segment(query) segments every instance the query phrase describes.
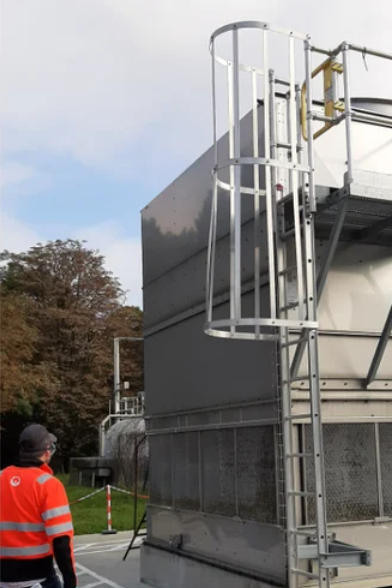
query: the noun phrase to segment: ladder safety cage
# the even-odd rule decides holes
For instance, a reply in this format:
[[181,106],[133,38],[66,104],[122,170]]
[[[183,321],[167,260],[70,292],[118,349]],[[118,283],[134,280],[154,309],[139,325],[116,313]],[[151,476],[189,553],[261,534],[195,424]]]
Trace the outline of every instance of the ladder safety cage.
[[[345,217],[348,198],[339,203],[339,217],[331,233],[322,269],[317,278],[315,254],[315,216],[316,210],[314,140],[344,119],[346,124],[347,166],[349,181],[353,176],[351,146],[351,122],[353,115],[350,96],[348,51],[360,49],[344,43],[334,53],[314,48],[308,35],[270,26],[266,23],[250,21],[230,24],[219,29],[211,36],[214,162],[211,216],[207,256],[206,305],[205,334],[222,338],[275,342],[278,348],[277,435],[280,474],[280,513],[279,524],[285,528],[287,581],[289,588],[296,588],[311,580],[320,588],[330,588],[330,568],[370,565],[372,556],[369,551],[337,541],[327,529],[324,461],[318,356],[318,332],[317,307]],[[229,199],[229,317],[215,319],[214,308],[222,291],[215,291],[215,276],[217,269],[217,242],[222,235],[218,206]],[[314,491],[305,492],[295,472],[299,462],[310,455],[298,449],[297,424],[302,419],[310,422],[312,435],[312,461],[314,472]],[[221,155],[218,142],[217,66],[226,68],[228,95],[228,154]],[[252,131],[251,145],[241,140],[240,91],[240,72],[249,74],[250,102],[249,114]],[[240,60],[240,36],[248,29],[258,30],[262,38],[256,49],[262,56],[261,66],[243,64]],[[271,37],[286,39],[288,75],[286,80],[271,67]],[[309,383],[310,413],[294,414],[291,398],[292,385],[299,380]],[[253,265],[250,280],[243,267],[250,261],[243,258],[243,221],[253,223]],[[323,115],[313,109],[312,80],[323,72],[325,98]],[[315,529],[301,529],[301,511],[309,495],[315,501]],[[231,53],[229,59],[217,54],[216,43],[221,36],[230,41]],[[292,367],[299,363],[307,349],[307,373],[299,378]],[[313,71],[311,55],[314,50],[328,57],[317,69]],[[243,294],[253,292],[251,316],[243,310]],[[344,107],[339,98],[336,78],[343,75],[344,87]],[[314,120],[325,122],[323,130],[313,133]],[[343,52],[343,64],[336,61],[339,52]],[[299,44],[301,51],[301,63],[295,50]],[[307,139],[307,150],[303,151],[302,138]],[[249,201],[253,198],[251,216],[249,220]],[[285,217],[290,206],[290,226]]]

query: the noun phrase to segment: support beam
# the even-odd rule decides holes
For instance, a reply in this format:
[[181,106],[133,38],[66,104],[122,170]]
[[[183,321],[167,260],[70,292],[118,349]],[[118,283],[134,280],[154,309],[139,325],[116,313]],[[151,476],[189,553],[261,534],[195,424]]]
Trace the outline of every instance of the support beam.
[[[322,296],[328,273],[330,269],[333,258],[335,254],[344,222],[349,202],[349,196],[347,195],[340,202],[338,214],[329,239],[324,259],[317,280],[317,304]],[[302,330],[301,335],[302,340],[298,345],[295,352],[291,367],[291,378],[296,377],[300,366],[307,343],[305,338],[306,330]]]
[[356,232],[355,239],[356,237],[356,241],[363,241],[374,237],[378,235],[383,230],[392,228],[392,215],[391,217],[387,217],[381,220],[379,220],[369,227]]
[[379,367],[382,359],[391,333],[392,327],[392,304],[391,306],[382,332],[376,349],[371,363],[366,381],[366,387],[368,386],[376,379]]

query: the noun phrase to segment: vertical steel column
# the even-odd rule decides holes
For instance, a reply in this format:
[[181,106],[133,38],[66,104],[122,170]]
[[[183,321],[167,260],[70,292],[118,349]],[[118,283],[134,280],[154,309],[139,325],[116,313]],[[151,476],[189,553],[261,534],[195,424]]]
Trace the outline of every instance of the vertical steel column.
[[[234,260],[233,264],[234,270],[234,318],[238,320],[241,316],[241,214],[241,165],[234,165],[234,218],[233,222],[234,228]],[[234,157],[237,161],[241,156],[240,118],[239,87],[239,60],[238,37],[238,32],[235,28],[233,31],[233,105],[234,127]]]
[[215,42],[212,38],[211,43],[212,71],[212,99],[213,121],[213,134],[214,156],[213,183],[212,204],[207,257],[206,301],[207,319],[209,323],[212,321],[214,286],[215,264],[216,239],[217,217],[217,208],[218,188],[217,179],[218,151],[217,128],[216,90],[215,73],[216,68],[215,57]]
[[[255,164],[254,167],[254,310],[256,318],[260,318],[260,240],[261,236],[260,231],[260,186],[259,165]],[[252,91],[253,113],[252,121],[253,123],[253,158],[259,158],[259,134],[258,111],[257,88],[257,73],[255,68],[253,68],[252,75]],[[256,325],[255,330],[256,336],[260,335],[260,327]]]
[[379,432],[379,424],[377,421],[374,426],[375,428],[375,451],[377,484],[378,495],[379,513],[380,518],[385,516],[384,508],[383,491],[382,484],[381,461],[380,439]]
[[[277,315],[276,302],[276,284],[275,280],[276,270],[276,256],[274,240],[274,222],[273,205],[271,183],[271,167],[267,164],[265,167],[265,185],[266,207],[266,224],[268,251],[268,262],[270,282],[270,317],[275,319]],[[271,157],[270,122],[270,113],[271,109],[270,104],[269,93],[268,64],[269,60],[268,43],[268,32],[264,29],[263,50],[263,64],[264,88],[264,156],[267,160]]]
[[[311,412],[311,426],[313,438],[313,451],[315,482],[315,497],[317,532],[317,540],[319,556],[319,588],[329,588],[330,584],[329,571],[321,566],[328,552],[325,485],[324,472],[324,456],[322,430],[318,354],[318,330],[309,330],[307,334],[308,344],[308,355],[309,389]],[[310,321],[317,321],[317,310],[316,275],[314,244],[314,219],[312,213],[308,213],[304,226],[305,245],[308,316]],[[313,175],[310,174],[309,181],[311,189],[313,182]]]
[[[289,588],[297,588],[296,578],[291,571],[296,568],[297,538],[294,532],[296,528],[295,496],[293,492],[294,486],[294,470],[292,457],[293,451],[292,424],[291,418],[291,394],[289,352],[289,330],[285,327],[279,327],[279,375],[280,385],[277,392],[278,418],[282,442],[280,449],[284,475],[284,506],[285,520],[281,521],[285,525],[287,549],[287,574]],[[284,229],[284,212],[282,208],[278,213],[277,169],[273,167],[272,176],[274,185],[272,191],[270,188],[271,198],[275,198],[275,220],[277,224],[273,242],[276,261],[276,273],[270,274],[270,287],[273,280],[277,282],[277,288],[274,292],[277,297],[278,318],[287,318],[286,259],[286,244],[280,237]],[[278,146],[275,94],[275,79],[274,70],[269,70],[269,105],[270,125],[271,157],[276,160],[278,156]]]
[[312,91],[312,68],[311,45],[309,36],[305,42],[305,59],[306,81],[306,95],[307,121],[308,153],[309,179],[309,196],[308,207],[310,212],[315,212],[317,207],[314,179],[314,171],[315,167],[314,160],[314,150],[313,127],[313,115],[312,108],[313,104]]
[[343,65],[344,87],[344,98],[345,108],[344,112],[345,118],[346,138],[347,160],[348,182],[350,184],[353,180],[352,145],[351,125],[352,121],[351,95],[350,84],[349,57],[349,52],[350,48],[348,44],[344,42],[343,47]]

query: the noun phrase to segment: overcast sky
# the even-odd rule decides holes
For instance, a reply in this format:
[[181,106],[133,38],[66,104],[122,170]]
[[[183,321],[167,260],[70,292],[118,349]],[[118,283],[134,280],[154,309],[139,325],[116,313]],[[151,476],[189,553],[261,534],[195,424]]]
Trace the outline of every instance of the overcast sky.
[[[392,6],[388,0],[343,0],[337,4],[312,0],[132,0],[1,0],[1,80],[2,167],[1,186],[1,247],[17,252],[46,239],[74,237],[83,238],[106,255],[109,269],[122,280],[130,303],[141,304],[140,210],[211,144],[211,130],[209,36],[215,28],[234,20],[261,20],[311,34],[316,45],[332,47],[345,40],[392,52]],[[377,70],[378,89],[374,89],[364,68],[360,72],[358,89],[367,95],[382,93],[382,77],[391,87],[392,71]]]

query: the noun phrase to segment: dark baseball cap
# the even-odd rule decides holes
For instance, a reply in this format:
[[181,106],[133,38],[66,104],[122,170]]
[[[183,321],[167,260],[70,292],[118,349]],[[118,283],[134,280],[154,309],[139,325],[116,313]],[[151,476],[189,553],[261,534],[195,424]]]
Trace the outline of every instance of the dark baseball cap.
[[44,426],[37,424],[32,424],[25,428],[22,432],[19,439],[19,447],[21,452],[25,454],[38,455],[43,454],[53,444],[57,442],[57,438],[53,434],[49,433]]

